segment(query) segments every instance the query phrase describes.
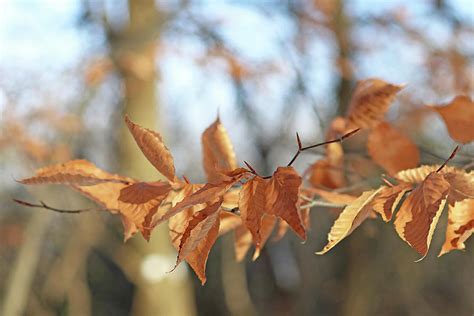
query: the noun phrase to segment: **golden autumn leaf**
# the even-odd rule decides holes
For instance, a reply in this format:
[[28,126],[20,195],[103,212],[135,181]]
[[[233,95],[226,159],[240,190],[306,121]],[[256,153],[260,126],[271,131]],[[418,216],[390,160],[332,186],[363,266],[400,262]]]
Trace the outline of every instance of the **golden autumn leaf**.
[[219,230],[219,209],[223,200],[221,199],[216,202],[195,213],[189,220],[181,237],[180,241],[176,266],[182,261],[186,260],[196,273],[203,284],[206,282],[205,269],[208,256],[210,251],[218,236]]
[[368,152],[371,158],[391,175],[395,174],[399,171],[415,167],[419,164],[420,158],[420,153],[416,145],[405,135],[386,122],[382,122],[372,129],[369,135],[367,143]]
[[448,224],[447,228],[445,241],[438,256],[441,256],[455,249],[460,250],[466,249],[464,242],[474,233],[474,199],[466,199],[449,206]]
[[462,143],[468,143],[474,141],[474,101],[468,96],[462,96],[457,96],[449,103],[443,106],[430,107],[439,114],[446,124],[449,134],[455,141]]
[[237,166],[236,158],[231,141],[226,130],[217,117],[216,121],[207,128],[202,135],[203,163],[208,182],[215,183],[223,180],[221,173],[223,171],[230,171],[236,168]]
[[347,115],[349,122],[356,126],[363,128],[371,128],[376,126],[379,122],[383,121],[386,112],[393,101],[396,95],[404,86],[391,84],[379,79],[367,79],[358,82],[352,96],[348,110]]
[[125,242],[131,238],[138,230],[137,226],[129,219],[126,216],[122,215],[121,214],[121,218],[122,224],[124,228],[124,242]]
[[376,196],[374,198],[371,204],[375,212],[379,214],[385,222],[390,221],[395,210],[399,204],[405,193],[412,188],[412,185],[407,183],[402,183],[392,187],[383,186]]
[[[417,184],[423,182],[427,176],[431,173],[436,171],[441,165],[423,165],[416,168],[411,169],[403,170],[399,172],[394,176],[397,180],[409,183]],[[439,173],[443,174],[449,172],[462,172],[462,170],[449,166],[445,166]]]
[[412,191],[405,200],[397,214],[394,224],[396,230],[400,237],[425,258],[428,251],[434,231],[445,204],[449,190],[449,184],[440,173],[433,172],[428,175],[425,180]]
[[279,167],[274,173],[267,187],[267,205],[266,209],[269,210],[269,214],[274,215],[286,221],[299,237],[304,240],[306,239],[306,233],[301,221],[299,210],[299,190],[302,183],[302,179],[293,167]]
[[168,149],[163,142],[162,137],[158,133],[146,128],[144,128],[134,123],[126,115],[125,121],[129,129],[137,144],[145,156],[158,171],[171,181],[175,181],[175,168],[173,158]]
[[344,209],[340,214],[338,218],[333,225],[328,235],[328,243],[322,250],[316,253],[321,255],[327,252],[349,235],[368,218],[371,213],[372,209],[371,203],[376,195],[380,192],[381,188],[365,192],[352,203],[344,208]]
[[87,186],[105,182],[121,182],[126,184],[129,182],[122,177],[120,177],[104,172],[98,168],[91,162],[84,160],[75,160],[64,163],[50,166],[39,169],[36,171],[36,175],[32,177],[20,180],[20,183],[29,185],[34,184],[55,184],[74,185]]

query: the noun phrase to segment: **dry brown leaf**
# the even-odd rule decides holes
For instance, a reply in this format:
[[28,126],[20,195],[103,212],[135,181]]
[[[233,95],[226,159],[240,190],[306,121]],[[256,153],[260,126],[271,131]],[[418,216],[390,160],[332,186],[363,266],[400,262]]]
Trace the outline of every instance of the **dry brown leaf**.
[[230,171],[236,168],[237,166],[236,158],[231,141],[226,130],[217,117],[216,121],[207,128],[202,135],[203,160],[203,164],[205,172],[206,173],[208,182],[212,183],[216,183],[223,180],[222,171]]
[[469,96],[456,96],[451,102],[444,106],[440,106],[432,107],[443,119],[446,125],[451,138],[460,143],[468,143],[474,141],[474,103]]
[[118,200],[118,206],[121,214],[125,216],[133,222],[141,231],[145,239],[149,240],[152,228],[151,223],[153,217],[158,210],[158,208],[171,190],[169,183],[160,181],[161,182],[137,182],[126,187],[121,190]]
[[209,205],[202,210],[197,212],[190,218],[182,235],[180,241],[176,266],[183,260],[186,260],[196,273],[203,284],[206,282],[205,269],[208,255],[218,236],[219,230],[219,209],[223,200],[221,198],[216,202]]
[[122,215],[121,214],[121,218],[122,224],[124,228],[124,242],[125,242],[131,238],[138,230],[137,226],[129,219],[126,216]]
[[382,188],[372,201],[373,210],[377,213],[381,215],[382,219],[386,222],[390,221],[395,210],[406,192],[412,188],[412,185],[407,183],[402,183],[393,187],[389,187],[383,186]]
[[293,167],[279,167],[274,173],[267,187],[267,204],[266,208],[271,215],[274,215],[286,221],[299,237],[304,240],[306,239],[306,233],[301,221],[299,210],[299,190],[302,183],[302,179]]
[[99,169],[91,162],[84,160],[74,160],[64,163],[50,166],[39,169],[36,171],[36,175],[32,177],[20,180],[20,183],[29,185],[36,184],[57,184],[74,185],[87,186],[105,182],[121,182],[126,184],[129,182],[122,177],[111,175]]
[[474,172],[467,173],[465,172],[447,172],[443,174],[445,179],[450,185],[450,189],[448,197],[448,202],[452,205],[456,202],[461,201],[465,199],[474,199]]
[[146,128],[144,128],[134,123],[126,115],[125,121],[137,144],[145,156],[158,171],[171,181],[175,181],[175,170],[173,158],[167,147],[165,145],[161,137],[158,133]]
[[349,122],[358,127],[365,128],[371,128],[376,126],[379,122],[383,121],[386,112],[393,101],[396,95],[404,86],[391,84],[379,79],[366,79],[358,82],[351,99],[349,106],[347,115]]
[[[397,180],[409,183],[417,184],[423,182],[428,175],[429,174],[436,171],[441,165],[423,165],[417,168],[404,170],[399,172],[394,176]],[[450,172],[464,172],[460,169],[457,169],[453,167],[449,166],[445,166],[439,173],[443,174]]]
[[321,250],[315,254],[323,254],[327,252],[349,235],[371,214],[372,208],[371,204],[375,196],[380,192],[381,188],[365,192],[352,203],[344,208],[344,209],[340,214],[338,218],[333,225],[328,235],[328,244]]
[[448,224],[446,232],[446,237],[439,256],[441,256],[455,249],[462,250],[466,248],[464,242],[474,233],[474,199],[466,199],[449,206]]
[[449,189],[449,184],[444,178],[442,174],[434,172],[428,175],[425,180],[412,191],[405,200],[397,214],[394,224],[396,230],[400,237],[419,253],[420,253],[423,259],[427,254],[434,230],[445,204]]
[[260,177],[255,177],[243,184],[240,194],[239,207],[244,225],[248,228],[252,235],[254,243],[257,248],[260,247],[261,238],[260,234],[260,230],[262,222],[262,218],[265,213],[269,213],[266,194],[269,183],[271,182]]
[[399,171],[415,167],[419,164],[420,158],[420,154],[416,145],[405,135],[391,126],[388,122],[383,122],[379,124],[370,132],[367,143],[368,152],[371,158],[391,175],[393,175]]

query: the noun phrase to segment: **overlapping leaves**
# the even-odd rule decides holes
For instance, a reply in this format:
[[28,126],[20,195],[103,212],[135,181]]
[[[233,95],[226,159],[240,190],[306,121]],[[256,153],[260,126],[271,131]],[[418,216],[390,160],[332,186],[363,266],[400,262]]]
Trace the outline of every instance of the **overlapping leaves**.
[[[378,79],[369,79],[359,83],[355,90],[347,116],[334,119],[327,136],[325,157],[311,166],[306,173],[310,187],[304,187],[303,179],[291,165],[301,151],[321,145],[303,147],[298,135],[298,152],[288,166],[276,168],[272,176],[262,177],[251,167],[243,168],[238,166],[232,144],[226,130],[218,118],[202,134],[203,164],[208,183],[189,183],[176,177],[173,156],[158,133],[135,124],[126,116],[125,121],[138,146],[149,161],[167,180],[144,182],[103,171],[88,161],[78,160],[39,169],[33,177],[19,181],[24,184],[63,184],[81,193],[112,213],[121,215],[126,240],[139,231],[148,240],[157,225],[168,222],[171,242],[178,252],[176,265],[186,260],[204,285],[207,258],[218,237],[230,231],[235,233],[235,251],[237,260],[243,260],[251,247],[255,247],[253,260],[257,259],[273,232],[275,240],[279,240],[290,228],[304,241],[310,224],[309,212],[316,196],[337,206],[345,205],[330,231],[327,244],[319,254],[326,253],[348,236],[367,219],[379,216],[387,223],[395,216],[394,226],[399,236],[424,257],[428,251],[435,228],[444,208],[449,208],[446,238],[440,255],[455,249],[464,249],[466,241],[474,232],[474,173],[447,166],[418,166],[420,158],[419,149],[409,138],[385,119],[385,114],[402,86],[390,84]],[[368,129],[366,143],[369,157],[392,176],[392,181],[356,196],[329,191],[346,185],[345,171],[346,163],[344,150],[337,138],[353,134],[351,126]],[[453,139],[463,143],[472,141],[472,133],[460,133],[457,125],[467,126],[472,113],[472,101],[466,97],[459,97],[447,106],[434,108],[444,120]],[[468,114],[465,118],[457,112],[466,110]]]

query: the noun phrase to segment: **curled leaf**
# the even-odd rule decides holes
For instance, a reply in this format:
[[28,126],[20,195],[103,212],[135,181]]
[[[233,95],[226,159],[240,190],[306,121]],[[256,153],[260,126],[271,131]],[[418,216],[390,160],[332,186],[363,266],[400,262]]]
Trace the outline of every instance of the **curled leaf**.
[[404,86],[391,84],[379,79],[366,79],[358,82],[350,102],[347,115],[349,122],[361,128],[371,128],[376,126],[379,122],[383,121],[386,112],[393,101],[396,95]]
[[441,256],[453,250],[462,250],[466,248],[464,242],[474,233],[474,199],[467,199],[449,206],[448,224],[446,232],[446,237],[439,256]]
[[411,185],[406,183],[402,183],[398,185],[391,187],[382,187],[378,194],[375,197],[372,202],[372,206],[375,212],[381,215],[382,219],[386,222],[390,221],[395,210],[406,192],[411,189]]
[[223,180],[221,173],[223,171],[229,171],[235,169],[237,165],[236,159],[232,144],[226,130],[217,117],[215,122],[208,127],[204,132],[202,136],[203,160],[203,166],[209,182],[215,183]]
[[36,175],[32,177],[20,180],[20,183],[29,185],[36,184],[57,184],[74,185],[87,186],[105,182],[115,182],[127,184],[129,181],[119,176],[109,174],[99,169],[91,162],[84,160],[75,160],[64,163],[50,166],[39,169],[36,171]]
[[158,171],[171,181],[175,181],[175,170],[173,158],[168,149],[163,142],[162,137],[158,133],[146,128],[144,128],[134,123],[126,115],[125,121],[137,144],[145,156]]
[[219,210],[222,200],[221,200],[209,205],[202,210],[197,212],[190,218],[182,235],[180,241],[176,266],[183,260],[186,260],[196,273],[203,284],[206,282],[205,268],[209,253],[218,236],[219,230]]
[[408,195],[397,214],[394,224],[396,230],[400,237],[425,258],[430,245],[433,233],[445,204],[449,189],[449,184],[441,174],[433,172],[428,175],[425,180]]
[[306,233],[301,221],[299,210],[299,190],[303,180],[301,178],[293,167],[279,167],[274,173],[267,187],[267,204],[266,208],[270,214],[279,217],[288,223],[288,224],[296,233],[301,239],[306,240]]
[[328,244],[321,250],[315,254],[323,254],[327,252],[355,230],[371,213],[372,209],[371,202],[381,189],[381,188],[365,192],[352,203],[344,208],[332,227],[328,235]]

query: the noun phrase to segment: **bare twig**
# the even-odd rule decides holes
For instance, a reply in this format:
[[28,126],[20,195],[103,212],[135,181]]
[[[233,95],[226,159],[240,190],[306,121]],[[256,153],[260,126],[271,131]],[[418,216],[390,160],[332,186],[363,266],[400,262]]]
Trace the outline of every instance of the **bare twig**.
[[356,133],[361,129],[359,128],[340,136],[342,137],[323,142],[308,146],[304,147],[302,147],[300,138],[299,137],[298,133],[296,134],[297,136],[298,150],[290,161],[287,166],[291,166],[297,158],[301,152],[321,146],[333,143],[340,142]]
[[461,146],[457,145],[451,154],[448,159],[446,159],[442,165],[435,171],[438,172],[442,170],[450,160],[454,158],[460,147]]
[[101,209],[97,208],[82,209],[68,210],[60,209],[52,207],[48,205],[42,201],[40,201],[40,204],[35,204],[20,200],[16,199],[13,199],[13,201],[21,205],[34,208],[41,208],[60,213],[75,214],[94,211],[106,211],[106,209],[102,208]]

